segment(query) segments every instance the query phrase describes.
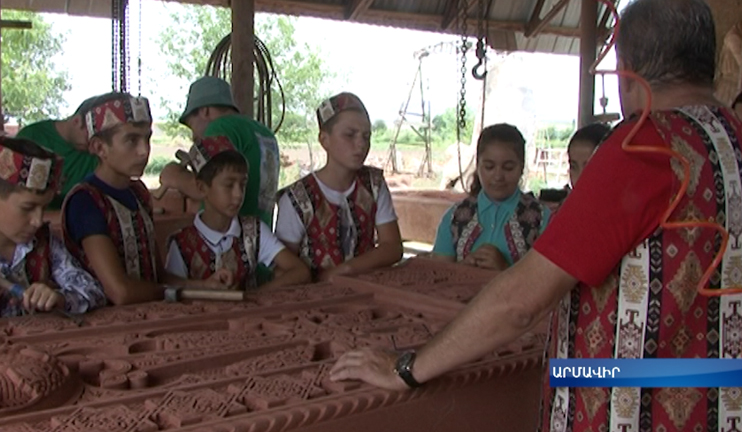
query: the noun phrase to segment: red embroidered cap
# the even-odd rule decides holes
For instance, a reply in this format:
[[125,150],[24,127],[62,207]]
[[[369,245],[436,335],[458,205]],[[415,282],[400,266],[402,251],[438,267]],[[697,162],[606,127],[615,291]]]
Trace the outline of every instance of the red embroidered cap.
[[192,145],[188,153],[189,160],[195,172],[199,173],[207,163],[213,159],[217,155],[226,151],[236,151],[236,149],[229,139],[225,136],[220,136],[216,137],[209,137],[198,140]]
[[25,155],[3,145],[3,139],[0,137],[0,178],[12,184],[24,187],[31,190],[41,191],[54,190],[58,192],[61,185],[63,159],[56,155],[48,159],[39,158]]
[[354,109],[364,112],[368,118],[368,113],[360,98],[354,94],[347,92],[343,92],[324,100],[317,109],[317,115],[318,123],[320,128],[331,119],[341,112],[350,109]]
[[89,138],[99,133],[124,123],[152,122],[152,118],[149,103],[147,99],[143,97],[135,97],[126,93],[121,93],[119,97],[111,98],[105,101],[95,105],[83,115],[88,132]]

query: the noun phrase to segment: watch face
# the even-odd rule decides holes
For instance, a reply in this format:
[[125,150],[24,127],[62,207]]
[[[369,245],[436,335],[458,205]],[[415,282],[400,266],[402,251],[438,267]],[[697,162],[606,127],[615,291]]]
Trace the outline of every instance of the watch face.
[[396,363],[396,367],[395,368],[397,372],[408,369],[409,368],[409,364],[414,354],[413,352],[407,352],[403,353],[398,359]]

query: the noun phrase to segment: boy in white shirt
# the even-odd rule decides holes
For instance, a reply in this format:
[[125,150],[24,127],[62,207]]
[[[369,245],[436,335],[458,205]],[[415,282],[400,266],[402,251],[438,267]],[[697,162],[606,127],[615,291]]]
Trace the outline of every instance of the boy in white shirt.
[[324,101],[317,110],[319,126],[319,141],[328,154],[327,163],[322,169],[303,178],[285,189],[279,201],[279,210],[276,228],[276,236],[311,267],[315,280],[325,280],[335,274],[350,275],[392,265],[401,259],[403,250],[400,233],[389,190],[381,170],[364,165],[370,146],[371,126],[368,113],[358,97],[350,93],[341,93]]
[[175,233],[170,238],[166,267],[168,271],[180,277],[194,279],[205,279],[215,272],[224,269],[230,271],[235,282],[234,288],[243,290],[257,287],[256,269],[259,263],[269,267],[275,264],[277,277],[263,286],[274,287],[303,283],[311,280],[308,268],[277,239],[266,224],[253,216],[237,216],[244,198],[249,168],[245,159],[225,136],[198,140],[189,151],[191,167],[196,175],[197,185],[204,198],[204,209],[194,218],[194,224]]

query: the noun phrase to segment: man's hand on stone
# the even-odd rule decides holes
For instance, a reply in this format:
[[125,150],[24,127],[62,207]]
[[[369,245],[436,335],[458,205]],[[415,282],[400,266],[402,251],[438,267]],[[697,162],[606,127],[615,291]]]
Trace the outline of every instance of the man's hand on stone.
[[330,379],[333,381],[350,380],[360,380],[377,387],[393,390],[403,390],[409,388],[394,370],[397,357],[395,353],[383,350],[362,349],[362,350],[348,352],[341,356],[333,367],[330,372]]

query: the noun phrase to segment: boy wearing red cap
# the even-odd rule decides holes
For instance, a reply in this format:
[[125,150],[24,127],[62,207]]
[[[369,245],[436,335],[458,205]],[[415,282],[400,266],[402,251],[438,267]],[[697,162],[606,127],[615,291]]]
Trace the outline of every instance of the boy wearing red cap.
[[184,278],[203,279],[222,269],[228,270],[233,277],[236,289],[243,290],[258,287],[257,271],[258,263],[270,268],[275,263],[277,277],[263,286],[273,287],[310,282],[310,271],[297,256],[285,248],[272,232],[266,223],[253,216],[237,216],[243,202],[250,169],[244,156],[239,153],[227,137],[216,137],[199,140],[189,150],[190,164],[196,178],[197,186],[204,197],[204,209],[195,217],[193,225],[180,230],[170,238],[166,269],[173,274]]
[[[150,194],[142,181],[132,179],[141,177],[149,159],[152,119],[147,99],[123,93],[94,107],[83,115],[90,139],[90,149],[101,161],[94,172],[68,194],[63,207],[63,226],[65,241],[69,249],[88,271],[99,279],[109,300],[114,304],[127,304],[162,299],[165,285],[193,286],[192,282],[182,280],[166,273],[157,252]],[[200,287],[224,288],[219,279],[225,273],[216,273],[211,280],[197,282]]]
[[402,242],[389,190],[381,170],[364,165],[370,146],[371,127],[368,113],[358,97],[350,93],[341,93],[323,102],[317,110],[320,143],[327,153],[327,163],[322,169],[303,178],[285,189],[280,198],[276,234],[289,248],[300,255],[311,268],[316,279],[324,280],[335,274],[351,275],[394,264],[402,258]]
[[48,224],[43,223],[43,212],[58,192],[61,185],[62,160],[29,140],[2,138],[0,142],[0,282],[0,316],[4,317],[20,315],[25,311],[47,311],[58,309],[73,313],[81,313],[105,305],[106,299],[100,286],[71,256],[60,239],[51,234]]

